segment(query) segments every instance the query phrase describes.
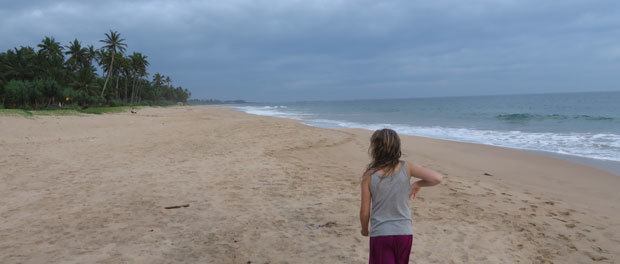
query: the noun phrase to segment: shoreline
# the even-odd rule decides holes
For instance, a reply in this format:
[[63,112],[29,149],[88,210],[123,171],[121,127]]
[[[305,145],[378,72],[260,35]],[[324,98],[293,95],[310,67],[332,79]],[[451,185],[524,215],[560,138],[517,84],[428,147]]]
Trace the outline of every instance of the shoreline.
[[[547,151],[513,147],[501,146],[476,142],[465,141],[432,137],[417,135],[405,134],[401,134],[401,136],[416,137],[425,138],[450,142],[470,144],[507,149],[508,150],[521,151],[560,159],[608,172],[616,176],[620,176],[620,161],[609,160],[603,159],[599,159],[568,154],[564,154]],[[295,121],[308,126],[326,129],[345,130],[356,130],[358,129],[372,132],[372,130],[363,128],[336,128],[316,126],[306,123],[302,120],[291,118],[277,116],[273,116],[248,113],[231,106],[218,105],[213,107],[221,107],[246,114],[267,117],[278,118]]]
[[[120,263],[163,263],[174,262],[197,263],[367,263],[368,239],[359,235],[359,181],[366,162],[369,131],[328,129],[312,127],[290,119],[252,115],[222,107],[193,107],[141,108],[136,114],[122,113],[82,116],[0,117],[1,140],[0,165],[0,216],[5,220],[0,224],[0,259],[1,263]],[[620,259],[620,192],[620,177],[594,168],[555,158],[518,150],[403,135],[403,158],[445,174],[444,182],[436,187],[423,189],[411,204],[415,236],[412,263],[473,262],[477,263],[592,262],[613,263]]]
[[590,158],[572,155],[556,153],[544,151],[528,150],[524,150],[544,155],[553,157],[575,163],[583,165],[608,172],[616,176],[620,176],[620,161],[606,160]]

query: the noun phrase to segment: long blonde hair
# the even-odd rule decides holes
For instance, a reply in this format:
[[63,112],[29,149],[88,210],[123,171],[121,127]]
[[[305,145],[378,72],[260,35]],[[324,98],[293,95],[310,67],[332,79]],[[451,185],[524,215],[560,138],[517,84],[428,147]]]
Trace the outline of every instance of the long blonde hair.
[[400,161],[401,153],[401,143],[398,135],[393,129],[383,128],[385,129],[376,130],[372,135],[370,139],[369,153],[372,159],[372,161],[368,164],[367,169],[376,171],[382,169],[384,170],[384,175],[391,175]]

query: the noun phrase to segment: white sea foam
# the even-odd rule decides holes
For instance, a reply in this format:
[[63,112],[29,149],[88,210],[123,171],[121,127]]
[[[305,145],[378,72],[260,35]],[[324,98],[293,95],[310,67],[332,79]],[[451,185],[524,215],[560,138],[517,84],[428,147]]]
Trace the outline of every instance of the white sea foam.
[[502,131],[432,126],[426,127],[401,124],[366,124],[341,120],[315,119],[311,114],[288,111],[285,107],[271,106],[243,106],[236,109],[252,114],[296,119],[313,126],[332,128],[338,127],[347,128],[358,128],[372,130],[384,128],[391,128],[402,134],[419,136],[465,142],[477,143],[504,147],[543,151],[605,160],[620,161],[620,135],[616,134],[572,133],[540,133],[516,131]]
[[244,112],[251,114],[267,116],[271,116],[287,118],[298,120],[302,120],[307,114],[301,113],[296,113],[289,111],[283,111],[288,107],[284,106],[238,106],[233,108],[235,108]]

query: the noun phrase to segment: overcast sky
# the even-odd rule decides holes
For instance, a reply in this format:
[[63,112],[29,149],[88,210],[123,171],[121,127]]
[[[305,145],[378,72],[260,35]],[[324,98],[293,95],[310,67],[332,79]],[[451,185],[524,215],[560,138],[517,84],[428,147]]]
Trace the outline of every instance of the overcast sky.
[[29,1],[0,0],[0,49],[5,50],[17,46],[34,46],[47,34],[65,44],[74,38],[97,46],[108,29],[118,30],[129,46],[129,51],[142,51],[151,61],[150,73],[161,72],[171,77],[175,83],[191,90],[194,98],[243,99],[261,101],[313,100],[467,95],[620,90],[620,1],[589,0],[577,1],[513,0],[398,1],[284,0],[262,1],[223,0],[207,1],[132,1],[118,0],[96,1],[73,1],[51,0]]

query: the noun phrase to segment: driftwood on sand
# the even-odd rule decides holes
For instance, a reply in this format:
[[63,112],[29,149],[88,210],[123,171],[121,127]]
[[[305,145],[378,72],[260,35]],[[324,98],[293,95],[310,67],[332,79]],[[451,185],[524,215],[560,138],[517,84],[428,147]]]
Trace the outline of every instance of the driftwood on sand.
[[189,207],[189,204],[181,204],[183,205],[178,205],[163,207],[166,209],[175,209],[185,207]]

